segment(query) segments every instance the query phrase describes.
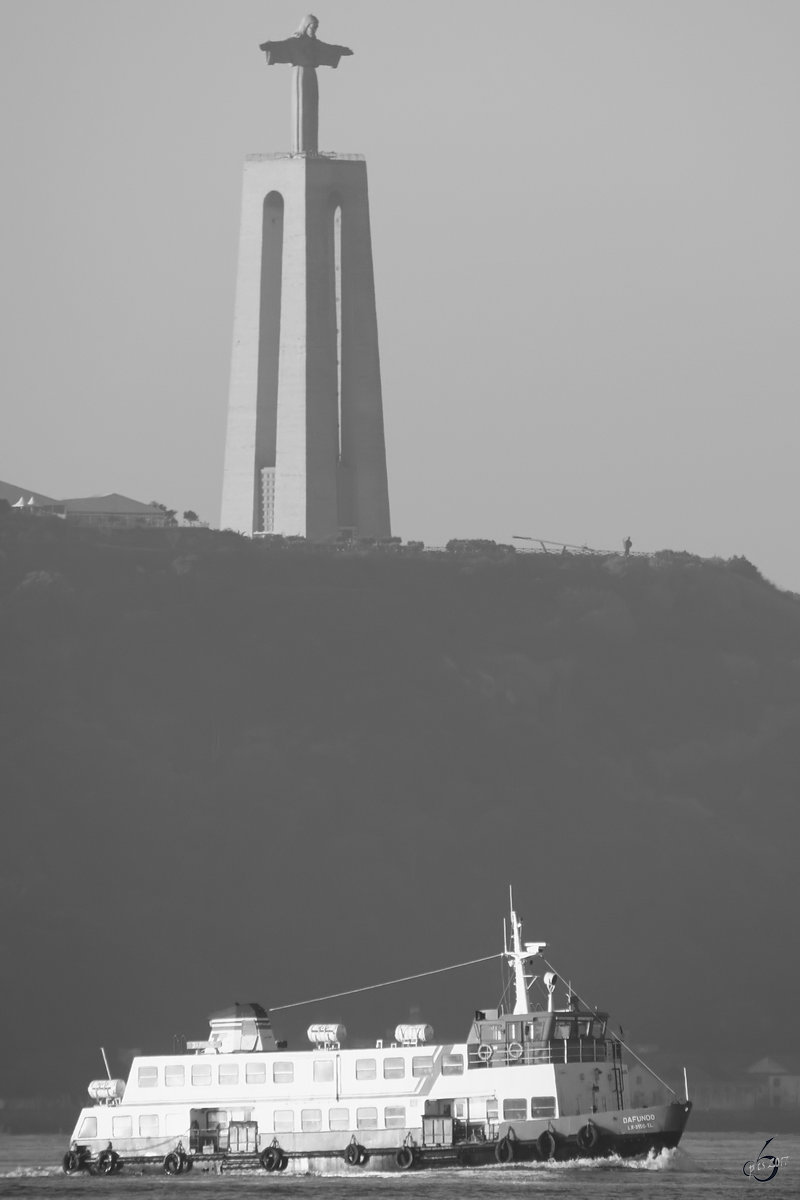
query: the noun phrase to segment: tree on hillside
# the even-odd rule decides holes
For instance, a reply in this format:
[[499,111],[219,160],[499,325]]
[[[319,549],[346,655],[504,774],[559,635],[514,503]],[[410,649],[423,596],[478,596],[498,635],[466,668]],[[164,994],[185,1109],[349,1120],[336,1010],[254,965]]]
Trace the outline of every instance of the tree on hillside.
[[165,520],[165,524],[168,526],[173,526],[177,525],[177,510],[168,509],[166,505],[155,501],[150,501],[151,506],[159,510],[164,514]]
[[199,521],[199,516],[195,511],[191,510],[186,510],[183,514],[183,519],[189,523],[194,524]]

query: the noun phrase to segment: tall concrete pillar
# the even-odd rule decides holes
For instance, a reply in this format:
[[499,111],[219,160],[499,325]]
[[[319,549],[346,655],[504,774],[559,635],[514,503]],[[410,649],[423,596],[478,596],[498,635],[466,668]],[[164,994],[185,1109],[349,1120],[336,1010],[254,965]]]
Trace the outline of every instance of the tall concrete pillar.
[[333,542],[344,528],[359,537],[388,537],[390,525],[366,169],[364,160],[356,156],[297,154],[249,156],[245,163],[242,214],[221,525],[248,534],[263,530],[264,499],[261,493],[264,468],[274,468],[274,532]]

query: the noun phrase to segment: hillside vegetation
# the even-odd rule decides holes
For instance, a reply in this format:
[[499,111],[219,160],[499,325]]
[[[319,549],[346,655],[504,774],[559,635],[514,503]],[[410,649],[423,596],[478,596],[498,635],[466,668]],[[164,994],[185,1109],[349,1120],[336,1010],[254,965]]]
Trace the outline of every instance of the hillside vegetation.
[[[202,1037],[208,1012],[239,999],[279,1005],[491,954],[499,948],[509,882],[529,936],[549,940],[548,958],[592,1004],[609,1009],[633,1041],[676,1063],[745,1061],[782,1052],[794,1036],[796,880],[800,726],[800,601],[765,582],[746,560],[708,561],[666,551],[650,557],[323,552],[196,530],[104,535],[14,513],[0,520],[0,639],[3,673],[2,749],[4,810],[0,984],[6,1094],[74,1090],[103,1071],[97,1047],[105,1045],[120,1073],[134,1048],[167,1049],[175,1034]],[[274,1016],[280,1037],[298,1038],[310,1020],[343,1019],[353,1034],[375,1039],[416,1010],[444,1036],[464,1037],[474,1008],[500,999],[500,966],[492,964]]]

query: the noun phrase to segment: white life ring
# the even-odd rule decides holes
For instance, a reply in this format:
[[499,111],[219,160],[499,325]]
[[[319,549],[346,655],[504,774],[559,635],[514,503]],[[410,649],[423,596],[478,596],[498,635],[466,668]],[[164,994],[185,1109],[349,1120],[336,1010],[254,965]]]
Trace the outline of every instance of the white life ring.
[[493,1049],[490,1045],[484,1044],[480,1044],[477,1053],[479,1059],[483,1062],[487,1062],[493,1057]]
[[523,1056],[523,1046],[519,1042],[515,1041],[509,1044],[507,1048],[507,1053],[509,1061],[517,1061]]

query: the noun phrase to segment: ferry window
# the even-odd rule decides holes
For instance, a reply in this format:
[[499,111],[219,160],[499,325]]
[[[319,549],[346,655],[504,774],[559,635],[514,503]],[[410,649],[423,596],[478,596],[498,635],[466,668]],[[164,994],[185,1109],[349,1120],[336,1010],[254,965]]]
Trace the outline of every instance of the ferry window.
[[262,1062],[250,1062],[245,1064],[245,1073],[246,1083],[251,1084],[266,1084],[266,1064]]
[[497,1121],[499,1116],[498,1101],[495,1097],[491,1099],[487,1099],[486,1110],[486,1115],[487,1121]]
[[555,1027],[554,1038],[567,1039],[570,1037],[571,1023],[567,1021],[565,1022],[557,1022]]
[[582,1020],[579,1024],[579,1028],[580,1036],[589,1038],[591,1034],[593,1023],[591,1019],[587,1020]]
[[555,1117],[555,1098],[552,1096],[536,1096],[531,1099],[531,1118],[551,1117]]
[[193,1086],[211,1086],[212,1080],[212,1072],[210,1063],[206,1064],[193,1064],[191,1068],[191,1082]]
[[511,1022],[506,1025],[506,1040],[510,1042],[513,1041],[521,1041],[521,1024],[516,1022]]
[[467,1101],[464,1099],[459,1099],[453,1101],[453,1114],[456,1119],[461,1120],[467,1119],[468,1111]]
[[219,1063],[219,1084],[224,1085],[239,1084],[239,1063]]
[[185,1072],[183,1064],[167,1064],[165,1067],[165,1082],[166,1086],[184,1086],[185,1080]]
[[418,1077],[427,1076],[433,1074],[433,1056],[414,1056],[412,1059],[412,1077]]
[[511,1098],[503,1100],[503,1120],[525,1120],[527,1115],[527,1106],[525,1098]]
[[357,1129],[377,1129],[378,1123],[378,1112],[376,1107],[361,1107],[357,1109]]
[[155,1087],[158,1083],[158,1068],[155,1066],[140,1066],[138,1069],[138,1085],[141,1087]]
[[132,1137],[132,1118],[129,1116],[116,1116],[112,1118],[112,1134],[114,1138],[128,1138]]
[[304,1131],[320,1131],[322,1123],[322,1114],[321,1109],[301,1109],[301,1129]]
[[160,1132],[159,1125],[159,1118],[157,1114],[154,1115],[141,1115],[139,1118],[139,1136],[145,1137],[150,1136],[158,1136]]
[[285,1060],[276,1060],[273,1065],[273,1081],[277,1083],[291,1083],[294,1079],[294,1066],[293,1062]]
[[602,1038],[604,1033],[604,1022],[595,1019],[592,1024],[592,1031],[591,1036],[596,1039]]
[[454,1053],[450,1054],[444,1054],[442,1062],[442,1075],[458,1075],[463,1074],[464,1068],[464,1062],[463,1055],[459,1053]]
[[292,1132],[294,1129],[294,1114],[293,1110],[275,1110],[274,1115],[274,1132]]
[[383,1065],[383,1070],[384,1078],[388,1079],[397,1078],[403,1078],[405,1075],[405,1060],[401,1057],[385,1057]]
[[386,1128],[401,1128],[405,1127],[406,1121],[405,1106],[387,1106],[384,1111],[385,1121]]
[[85,1117],[78,1131],[77,1138],[93,1138],[97,1136],[97,1118],[93,1116]]
[[331,1058],[326,1060],[316,1060],[313,1065],[313,1078],[315,1082],[331,1082],[334,1078],[334,1063]]
[[329,1126],[330,1130],[348,1130],[350,1127],[350,1120],[348,1108],[331,1108],[329,1111]]
[[486,1023],[481,1025],[481,1041],[485,1042],[500,1041],[504,1040],[503,1031],[500,1025],[493,1023]]
[[356,1059],[356,1079],[360,1080],[376,1078],[376,1061],[373,1057],[372,1059]]

